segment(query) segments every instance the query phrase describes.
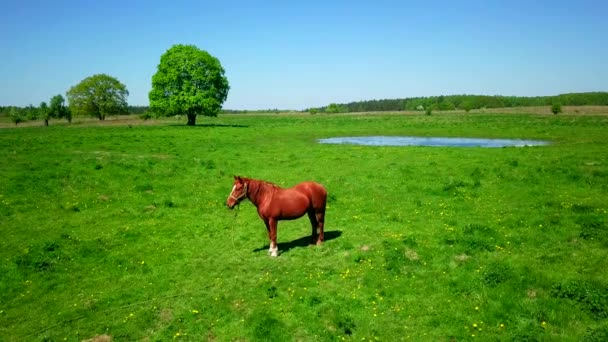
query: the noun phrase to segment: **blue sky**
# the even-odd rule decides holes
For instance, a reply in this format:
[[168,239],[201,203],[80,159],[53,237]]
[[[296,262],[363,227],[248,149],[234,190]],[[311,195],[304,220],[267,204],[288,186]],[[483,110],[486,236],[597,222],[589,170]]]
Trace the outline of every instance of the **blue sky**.
[[224,109],[300,109],[361,100],[459,94],[474,94],[532,96],[551,95],[568,92],[608,91],[608,1],[355,1],[92,1],[53,1],[5,0],[0,3],[0,105],[36,105],[66,91],[85,77],[100,73],[110,74],[126,85],[130,93],[128,100],[131,105],[147,105],[151,81],[162,54],[174,44],[193,44],[218,58],[224,67],[231,87]]

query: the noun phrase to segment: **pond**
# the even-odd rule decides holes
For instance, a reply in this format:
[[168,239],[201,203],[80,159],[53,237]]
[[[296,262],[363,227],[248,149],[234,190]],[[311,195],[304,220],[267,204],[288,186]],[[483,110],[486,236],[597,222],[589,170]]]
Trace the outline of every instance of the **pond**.
[[375,146],[431,146],[435,147],[439,146],[444,147],[483,147],[488,148],[511,147],[539,146],[548,145],[550,142],[537,140],[505,139],[462,138],[446,137],[424,137],[402,136],[368,136],[364,137],[339,137],[323,139],[319,139],[318,142],[324,144],[345,144]]

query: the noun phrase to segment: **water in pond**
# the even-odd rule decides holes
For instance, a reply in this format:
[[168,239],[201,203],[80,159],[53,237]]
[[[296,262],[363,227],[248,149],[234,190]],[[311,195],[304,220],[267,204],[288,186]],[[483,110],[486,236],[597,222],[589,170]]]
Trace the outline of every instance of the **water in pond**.
[[433,146],[456,147],[484,147],[491,148],[506,147],[510,146],[514,147],[535,146],[548,145],[548,142],[536,140],[504,139],[461,138],[433,137],[419,137],[397,136],[369,136],[365,137],[338,137],[334,138],[320,139],[319,142],[323,144],[348,144],[374,146]]

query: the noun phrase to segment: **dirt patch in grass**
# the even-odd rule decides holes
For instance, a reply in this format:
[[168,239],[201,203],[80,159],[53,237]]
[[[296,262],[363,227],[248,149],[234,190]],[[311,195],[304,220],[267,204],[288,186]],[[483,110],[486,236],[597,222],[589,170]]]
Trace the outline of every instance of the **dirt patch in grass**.
[[171,310],[169,309],[162,309],[159,314],[160,320],[165,323],[171,321],[173,318],[173,314]]
[[103,334],[105,335],[98,335],[90,339],[82,340],[82,342],[112,342],[112,336]]
[[144,211],[149,212],[155,211],[158,208],[154,205],[149,205],[144,208]]
[[416,251],[410,249],[406,249],[405,254],[406,258],[410,260],[411,261],[415,261],[419,260],[419,256]]
[[459,254],[461,255],[456,255],[454,258],[454,260],[460,263],[464,263],[465,262],[471,257],[465,254]]

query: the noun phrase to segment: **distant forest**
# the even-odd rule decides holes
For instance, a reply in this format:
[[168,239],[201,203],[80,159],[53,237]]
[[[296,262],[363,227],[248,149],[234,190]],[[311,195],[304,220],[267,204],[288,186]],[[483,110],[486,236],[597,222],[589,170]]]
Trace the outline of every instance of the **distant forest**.
[[[588,92],[586,93],[570,93],[553,96],[524,97],[514,96],[459,95],[447,95],[427,97],[420,97],[397,99],[387,99],[362,101],[340,104],[333,103],[323,107],[309,108],[303,111],[313,113],[336,113],[359,112],[390,111],[437,110],[447,111],[452,110],[462,110],[467,111],[475,109],[492,108],[523,107],[548,106],[557,104],[565,106],[596,105],[608,105],[608,92]],[[38,108],[31,105],[26,107],[0,106],[0,116],[8,116],[11,110],[21,112],[25,121],[38,118]],[[289,110],[270,109],[266,110],[239,110],[223,109],[220,113],[231,114],[258,113],[275,113],[293,111]],[[128,106],[128,114],[149,115],[149,106]]]
[[343,104],[337,104],[333,103],[327,106],[307,109],[311,112],[326,113],[357,112],[388,111],[421,110],[454,110],[458,109],[467,111],[475,109],[490,108],[525,107],[554,105],[557,104],[567,106],[590,105],[608,105],[608,92],[590,92],[586,93],[571,93],[552,96],[527,97],[511,96],[460,95],[455,95],[393,99],[371,100],[354,102]]

